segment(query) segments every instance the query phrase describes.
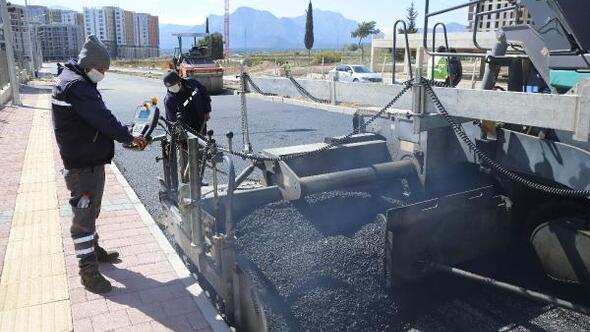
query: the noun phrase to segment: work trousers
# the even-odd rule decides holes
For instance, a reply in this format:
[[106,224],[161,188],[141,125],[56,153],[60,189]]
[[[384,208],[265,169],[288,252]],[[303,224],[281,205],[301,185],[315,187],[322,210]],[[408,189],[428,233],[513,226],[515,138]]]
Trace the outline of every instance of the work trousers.
[[[96,220],[100,212],[105,180],[104,165],[100,165],[86,168],[64,170],[64,174],[66,185],[70,193],[70,198],[69,203],[73,212],[72,223],[70,230],[74,245],[76,255],[79,261],[80,274],[87,272],[91,273],[98,271],[98,264],[96,250],[98,243],[98,236],[96,232]],[[89,196],[90,201],[87,207],[78,207],[80,200],[85,194]]]

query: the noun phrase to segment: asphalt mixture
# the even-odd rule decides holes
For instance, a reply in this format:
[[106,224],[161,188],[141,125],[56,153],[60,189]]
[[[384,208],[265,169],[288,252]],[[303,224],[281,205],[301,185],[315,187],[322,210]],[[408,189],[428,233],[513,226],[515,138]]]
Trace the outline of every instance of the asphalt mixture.
[[390,291],[386,290],[383,264],[385,222],[375,221],[376,215],[401,204],[395,197],[400,197],[399,192],[373,193],[358,191],[335,191],[310,196],[298,202],[274,202],[256,210],[237,223],[238,253],[246,264],[245,269],[260,290],[265,303],[268,323],[270,331],[372,331],[416,329],[430,331],[469,330],[495,330],[506,328],[520,330],[590,330],[590,318],[579,314],[540,304],[496,290],[449,276],[437,275],[419,285]]

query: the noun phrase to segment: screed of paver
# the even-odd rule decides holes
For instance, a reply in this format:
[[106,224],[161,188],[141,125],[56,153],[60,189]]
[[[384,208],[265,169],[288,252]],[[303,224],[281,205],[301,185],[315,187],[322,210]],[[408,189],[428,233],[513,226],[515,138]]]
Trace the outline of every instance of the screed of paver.
[[[50,111],[36,109],[26,151],[5,257],[5,262],[0,281],[0,331],[72,331],[72,317],[70,305],[61,231],[59,223],[59,210],[56,191],[56,181],[54,167],[53,143]],[[47,94],[37,98],[38,104],[48,104]]]

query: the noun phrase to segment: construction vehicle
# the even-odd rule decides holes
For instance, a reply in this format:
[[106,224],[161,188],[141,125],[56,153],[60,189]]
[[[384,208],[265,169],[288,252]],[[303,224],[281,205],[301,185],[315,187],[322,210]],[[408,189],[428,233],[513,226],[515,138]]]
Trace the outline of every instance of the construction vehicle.
[[[507,248],[514,241],[527,241],[536,255],[538,264],[550,278],[588,288],[590,283],[590,87],[590,27],[583,19],[590,7],[587,1],[551,0],[514,0],[512,6],[485,11],[479,8],[488,0],[474,1],[432,13],[425,1],[424,52],[437,56],[482,57],[487,64],[481,91],[437,87],[423,75],[423,52],[417,52],[418,61],[411,82],[393,85],[395,98],[377,114],[357,113],[354,118],[354,130],[348,135],[326,139],[324,143],[268,149],[254,155],[248,136],[246,94],[242,93],[243,149],[234,149],[233,134],[228,132],[226,145],[215,141],[212,132],[205,138],[177,124],[167,124],[170,133],[161,138],[163,169],[160,200],[173,221],[167,227],[186,259],[197,271],[203,284],[207,284],[228,322],[240,330],[259,331],[269,329],[268,303],[278,291],[263,287],[270,282],[251,271],[262,271],[255,264],[267,264],[246,259],[236,248],[236,229],[254,210],[271,202],[284,201],[299,202],[310,196],[344,188],[370,191],[381,190],[398,202],[374,215],[385,226],[383,258],[388,288],[418,283],[433,274],[449,273],[485,283],[588,315],[590,310],[577,304],[469,272],[457,267],[464,263]],[[479,54],[437,53],[428,44],[429,22],[434,16],[469,6],[477,6],[476,17],[527,8],[534,23],[501,28],[496,46]],[[322,222],[328,226],[345,227],[339,224],[371,209],[367,207],[343,204],[338,207],[347,218],[330,218],[330,212],[324,213]],[[548,93],[530,93],[526,86],[531,84],[522,73],[525,67],[533,67],[541,78],[536,84],[545,86]],[[510,91],[493,91],[499,69],[510,66]],[[200,185],[205,166],[212,167],[213,185],[205,188]],[[251,164],[237,175],[233,158],[250,160]],[[249,183],[247,179],[256,169],[262,173],[260,185]],[[286,279],[300,268],[295,264],[283,275]],[[219,174],[227,174],[227,183],[221,184],[216,179]],[[242,74],[241,85],[244,93],[249,77]],[[310,254],[299,250],[289,260]],[[293,243],[292,235],[285,234],[284,243]],[[264,243],[265,239],[254,235],[251,241]],[[270,261],[284,259],[271,255]],[[477,28],[473,38],[477,46]]]
[[[222,66],[211,58],[210,53],[210,47],[202,47],[198,46],[198,38],[207,38],[209,34],[203,33],[176,33],[172,35],[178,38],[178,46],[175,50],[173,56],[172,61],[169,65],[170,69],[174,69],[184,78],[190,77],[195,79],[205,86],[210,94],[218,94],[222,92],[223,88],[223,76],[224,70]],[[183,51],[183,38],[192,38],[193,44],[187,53]]]

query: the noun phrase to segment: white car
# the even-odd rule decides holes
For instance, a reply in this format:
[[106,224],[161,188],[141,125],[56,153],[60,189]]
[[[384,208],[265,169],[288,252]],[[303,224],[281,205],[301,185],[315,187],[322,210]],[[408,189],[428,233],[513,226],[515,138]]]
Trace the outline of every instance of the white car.
[[337,75],[337,79],[342,82],[369,83],[381,83],[383,79],[380,74],[375,73],[371,71],[366,67],[362,65],[349,65],[343,64],[337,66],[329,72],[331,78]]

